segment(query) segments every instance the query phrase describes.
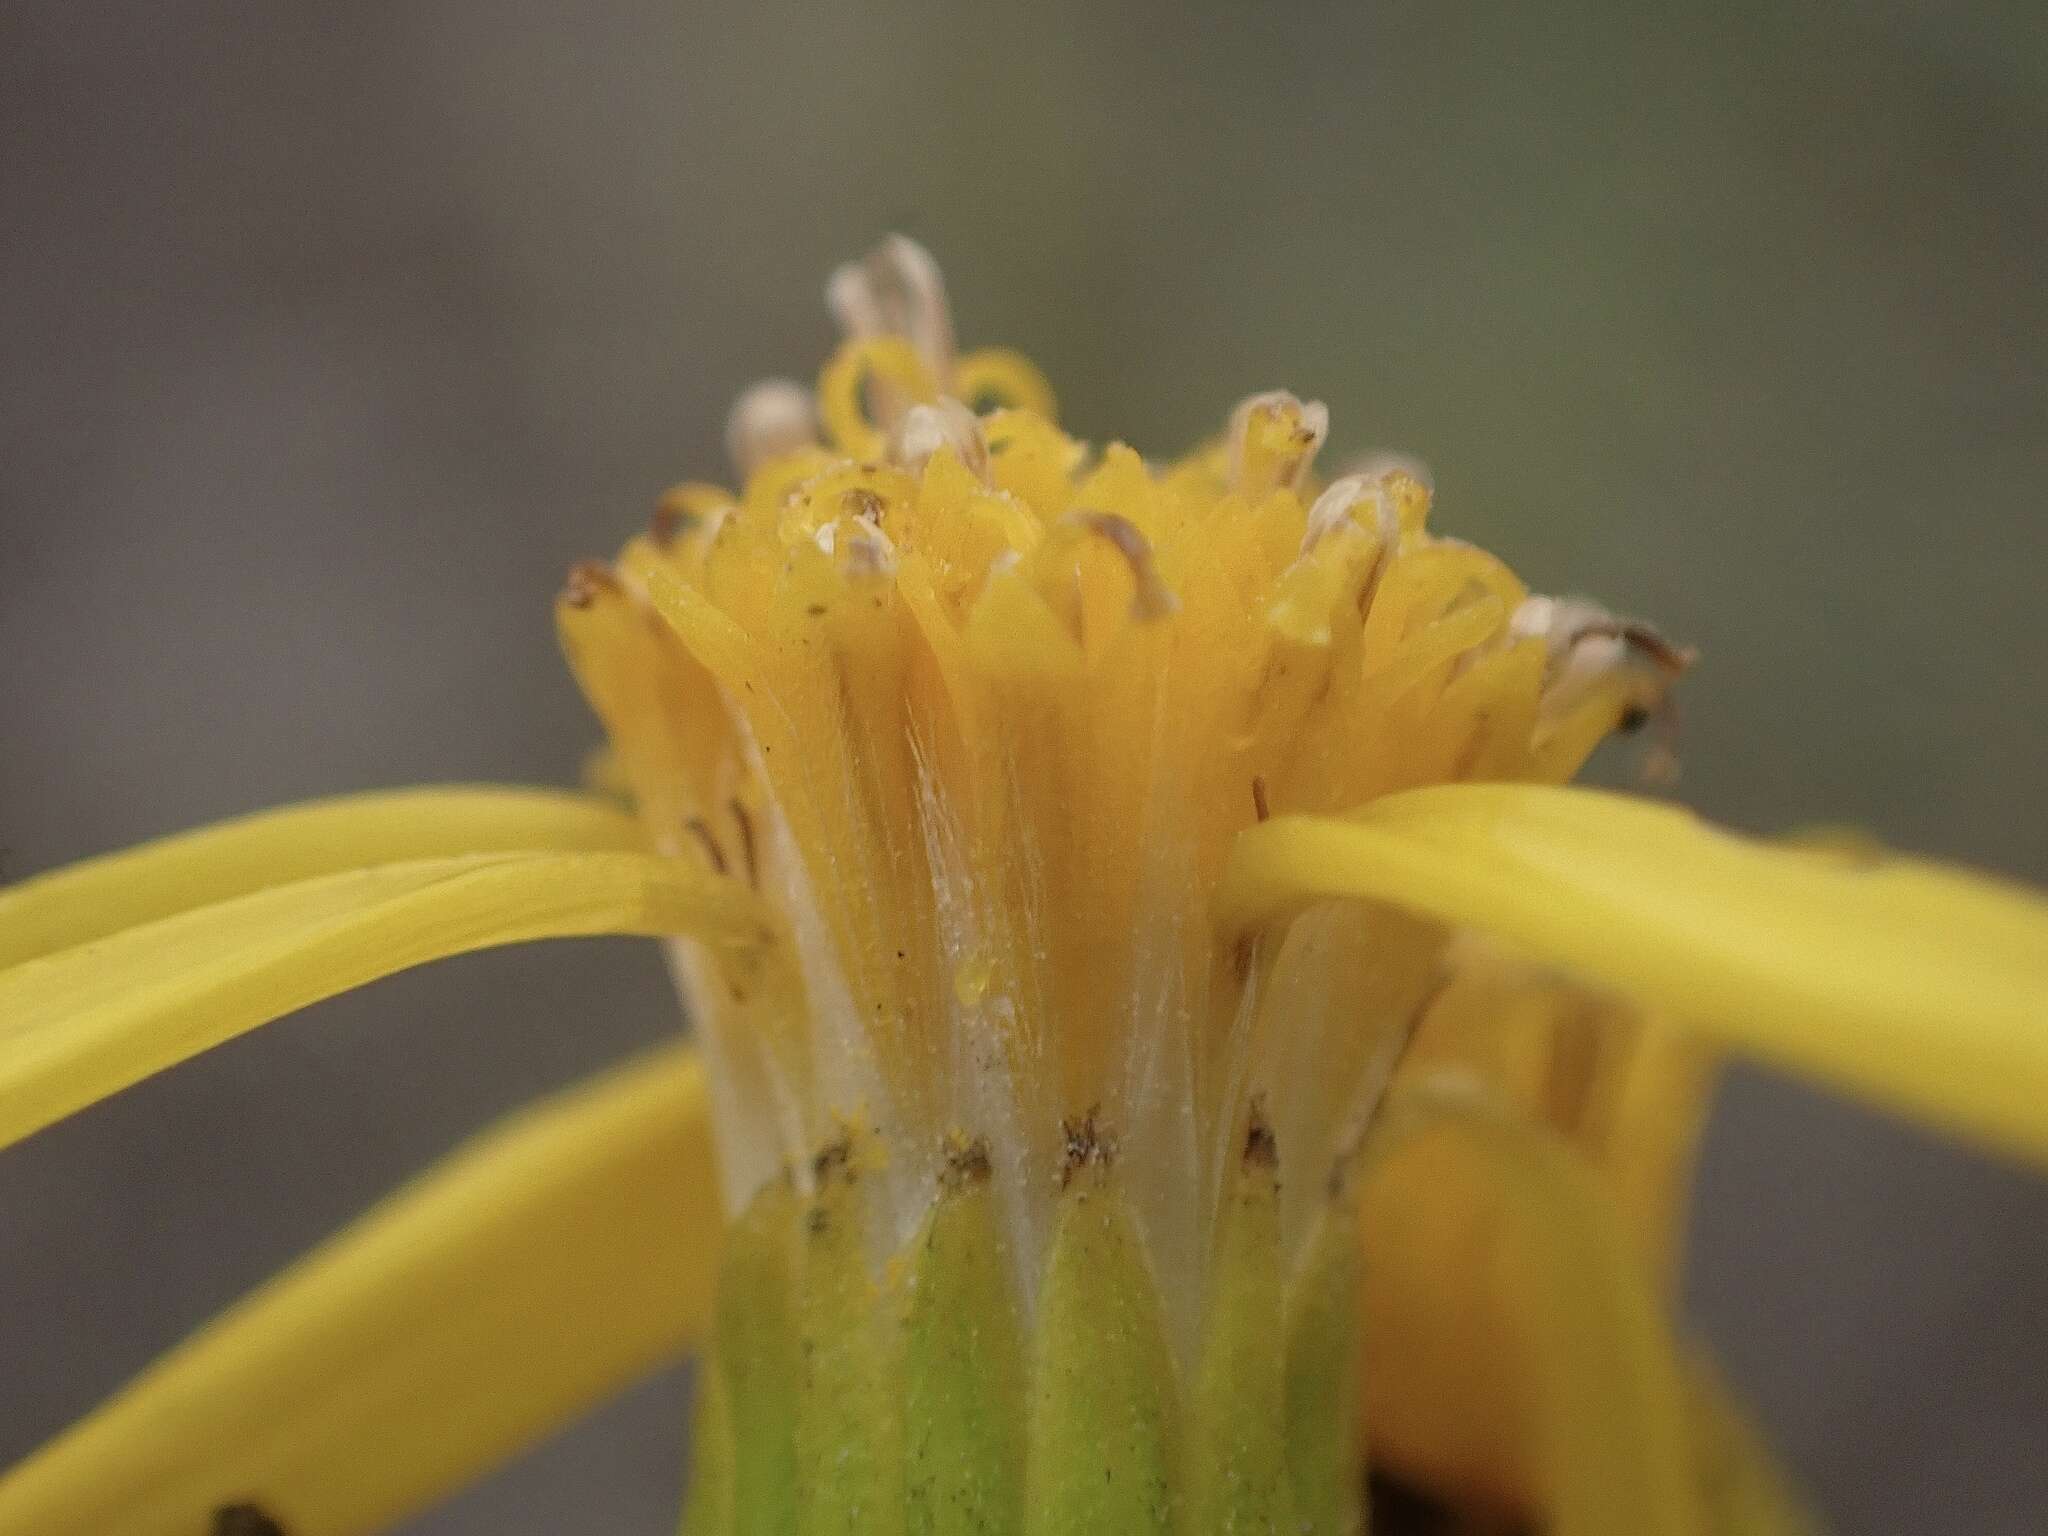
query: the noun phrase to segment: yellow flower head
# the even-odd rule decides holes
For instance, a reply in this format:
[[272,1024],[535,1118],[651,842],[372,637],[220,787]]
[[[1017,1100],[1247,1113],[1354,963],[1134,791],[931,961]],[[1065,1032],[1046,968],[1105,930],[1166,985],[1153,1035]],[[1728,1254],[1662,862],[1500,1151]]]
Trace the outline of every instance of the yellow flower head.
[[240,1031],[404,967],[495,944],[600,932],[667,942],[703,1046],[655,1052],[483,1136],[224,1317],[0,1482],[0,1531],[182,1536],[231,1521],[324,1536],[379,1529],[674,1353],[703,1352],[688,1531],[1358,1532],[1366,1459],[1454,1504],[1576,1536],[1706,1536],[1806,1528],[1737,1414],[1672,1336],[1668,1301],[1690,1150],[1720,1045],[1820,1078],[2011,1152],[2048,1160],[2048,912],[2028,893],[1865,849],[1770,846],[1716,832],[1676,809],[1562,786],[1606,735],[1662,718],[1688,654],[1585,601],[1534,596],[1492,556],[1430,530],[1427,475],[1385,456],[1319,480],[1325,409],[1275,391],[1239,403],[1219,439],[1170,465],[1068,438],[1038,371],[1011,351],[959,352],[934,264],[900,238],[831,279],[845,340],[811,390],[776,380],[742,395],[728,427],[741,487],[678,486],[614,562],[577,567],[557,607],[564,648],[611,741],[595,778],[628,799],[476,786],[372,794],[252,816],[0,890],[0,1147]]
[[1324,482],[1315,475],[1329,414],[1282,391],[1244,399],[1221,437],[1175,463],[1151,463],[1122,442],[1096,449],[1060,431],[1046,381],[1014,352],[957,353],[938,271],[920,248],[899,237],[833,277],[829,297],[850,335],[820,373],[816,396],[779,381],[742,396],[728,434],[744,487],[679,486],[612,566],[579,569],[558,609],[565,645],[658,845],[746,879],[779,911],[805,1002],[760,1008],[761,970],[684,957],[697,1016],[716,1043],[728,1191],[735,1205],[784,1166],[802,1167],[842,1120],[874,1126],[912,1211],[952,1138],[987,1140],[1035,1225],[1062,1155],[1061,1127],[1088,1119],[1151,1168],[1161,1242],[1199,1243],[1222,1161],[1258,1105],[1304,1192],[1327,1178],[1376,1090],[1372,1066],[1439,976],[1433,937],[1386,923],[1370,958],[1322,949],[1285,964],[1214,923],[1213,899],[1232,838],[1265,815],[1334,811],[1402,789],[1460,779],[1563,781],[1607,733],[1657,711],[1685,659],[1649,630],[1584,604],[1534,596],[1493,556],[1429,530],[1430,488],[1415,466],[1383,458]]

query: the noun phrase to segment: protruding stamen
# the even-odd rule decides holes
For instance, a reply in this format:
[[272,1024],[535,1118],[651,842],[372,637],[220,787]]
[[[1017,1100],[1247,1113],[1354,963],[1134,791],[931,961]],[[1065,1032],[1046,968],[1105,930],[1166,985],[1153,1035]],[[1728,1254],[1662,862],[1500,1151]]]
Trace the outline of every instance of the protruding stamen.
[[1588,600],[1531,596],[1520,605],[1510,622],[1511,637],[1541,637],[1548,653],[1538,716],[1550,733],[1546,749],[1566,773],[1583,761],[1600,739],[1615,731],[1633,732],[1654,721],[1662,735],[1643,761],[1643,775],[1652,782],[1667,782],[1676,775],[1674,685],[1696,658],[1692,649],[1675,646],[1646,622],[1620,619]]
[[1271,391],[1247,397],[1232,412],[1229,431],[1230,479],[1233,488],[1253,497],[1280,486],[1298,490],[1328,432],[1328,408],[1320,401],[1304,402],[1288,391]]
[[1415,482],[1423,491],[1433,494],[1435,489],[1434,474],[1427,462],[1415,455],[1394,450],[1377,450],[1347,459],[1340,472],[1347,476],[1358,476],[1377,483],[1384,483],[1395,477],[1404,477]]
[[818,415],[811,391],[790,379],[766,379],[749,387],[738,397],[728,415],[725,438],[728,455],[743,478],[750,475],[762,464],[818,441]]
[[1513,638],[1540,637],[1551,657],[1542,700],[1547,713],[1568,710],[1606,684],[1626,683],[1624,709],[1656,714],[1672,684],[1689,668],[1696,656],[1689,648],[1676,647],[1646,622],[1618,618],[1603,607],[1586,600],[1535,595],[1524,600],[1510,620],[1509,633]]
[[887,451],[887,433],[912,404],[937,399],[940,379],[913,344],[897,334],[857,337],[842,344],[821,373],[819,384],[819,409],[826,430],[842,450],[854,458],[870,459]]
[[1426,523],[1435,492],[1435,475],[1425,461],[1413,455],[1387,450],[1381,450],[1351,458],[1339,468],[1339,478],[1356,476],[1381,487],[1385,500],[1392,508],[1404,532],[1419,532]]
[[1354,513],[1361,505],[1369,503],[1373,510],[1373,529],[1384,546],[1398,539],[1401,526],[1382,478],[1361,473],[1345,476],[1331,483],[1310,507],[1301,547],[1305,554],[1324,539],[1344,527],[1356,524]]
[[941,272],[933,258],[920,244],[902,235],[890,235],[864,259],[838,268],[827,282],[827,303],[836,320],[850,337],[901,335],[915,347],[934,377],[942,381],[951,378],[956,354],[954,330]]

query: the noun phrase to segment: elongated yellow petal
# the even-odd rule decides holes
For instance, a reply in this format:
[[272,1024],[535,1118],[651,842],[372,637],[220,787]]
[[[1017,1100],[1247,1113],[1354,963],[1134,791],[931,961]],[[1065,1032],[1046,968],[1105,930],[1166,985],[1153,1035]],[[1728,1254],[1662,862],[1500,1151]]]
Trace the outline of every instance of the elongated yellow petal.
[[252,1501],[295,1536],[341,1536],[378,1529],[436,1499],[701,1338],[709,1317],[720,1222],[702,1076],[694,1056],[677,1046],[610,1073],[488,1131],[179,1347],[101,1409],[0,1480],[0,1536],[201,1536],[218,1506]]
[[1708,1364],[1695,1360],[1690,1375],[1691,1420],[1698,1478],[1708,1513],[1707,1529],[1715,1536],[1819,1536],[1824,1527],[1802,1497],[1788,1482],[1775,1459]]
[[303,880],[151,922],[0,971],[0,1147],[123,1087],[284,1013],[405,968],[466,951],[541,938],[582,935],[683,933],[737,943],[763,937],[766,929],[749,892],[687,861],[628,853],[494,853],[409,861]]
[[1345,895],[1380,900],[1496,934],[1542,959],[1666,1010],[1737,1048],[2038,1160],[2048,1160],[2048,903],[2017,889],[1930,864],[1764,844],[1722,832],[1677,809],[1588,790],[1519,785],[1449,785],[1391,796],[1348,818],[1281,817],[1247,831],[1235,848],[1221,899],[1225,920],[1250,924],[1307,899]]
[[[1528,1462],[1479,1493],[1499,1498],[1534,1497],[1555,1536],[1704,1536],[1703,1509],[1684,1371],[1655,1290],[1615,1209],[1584,1163],[1556,1136],[1462,1093],[1428,1084],[1397,1091],[1370,1154],[1362,1192],[1366,1322],[1363,1365],[1374,1437],[1374,1454],[1433,1475],[1441,1439],[1488,1435],[1496,1458]],[[1482,1203],[1463,1207],[1453,1236],[1426,1203],[1403,1198],[1398,1182],[1418,1172],[1473,1189]],[[1374,1403],[1375,1380],[1411,1382],[1425,1394],[1412,1426],[1401,1404]],[[1417,1269],[1451,1258],[1461,1267],[1432,1274],[1435,1298],[1425,1310],[1399,1304],[1429,1291],[1407,1282]],[[1459,1415],[1466,1396],[1497,1408],[1497,1417],[1471,1427]],[[1424,1438],[1411,1444],[1401,1433],[1411,1427]]]
[[626,851],[644,847],[644,837],[631,817],[589,796],[550,790],[492,786],[438,786],[345,796],[246,816],[59,869],[0,891],[0,968],[182,911],[287,882],[399,860],[507,850]]

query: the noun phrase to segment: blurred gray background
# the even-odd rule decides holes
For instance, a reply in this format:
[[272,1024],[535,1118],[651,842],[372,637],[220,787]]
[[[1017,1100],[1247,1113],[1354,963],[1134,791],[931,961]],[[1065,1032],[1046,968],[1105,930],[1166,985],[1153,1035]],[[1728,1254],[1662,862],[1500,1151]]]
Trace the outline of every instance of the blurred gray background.
[[[555,656],[548,602],[572,557],[609,552],[670,480],[719,472],[723,407],[754,376],[813,367],[829,337],[817,292],[829,264],[902,227],[945,262],[968,339],[1025,344],[1052,374],[1073,427],[1164,453],[1209,430],[1242,392],[1285,384],[1332,404],[1337,447],[1403,446],[1436,466],[1440,526],[1500,550],[1538,587],[1594,592],[1704,649],[1686,696],[1686,796],[1720,818],[1759,828],[1851,820],[1910,847],[2048,881],[2043,577],[2048,575],[2048,16],[2034,0],[1692,7],[1312,5],[1171,13],[1134,3],[822,10],[628,1],[342,6],[11,2],[0,13],[0,830],[9,877],[236,811],[333,791],[443,779],[567,780],[594,733]],[[476,1126],[678,1026],[650,946],[552,945],[451,962],[310,1011],[153,1081],[0,1157],[0,1461],[28,1451],[180,1335]],[[1696,1323],[1842,1532],[2023,1533],[2048,1518],[2048,1183],[1758,1073],[1731,1083],[1705,1153],[1689,1299]],[[655,1382],[411,1527],[420,1533],[671,1530],[686,1391],[680,1374]]]

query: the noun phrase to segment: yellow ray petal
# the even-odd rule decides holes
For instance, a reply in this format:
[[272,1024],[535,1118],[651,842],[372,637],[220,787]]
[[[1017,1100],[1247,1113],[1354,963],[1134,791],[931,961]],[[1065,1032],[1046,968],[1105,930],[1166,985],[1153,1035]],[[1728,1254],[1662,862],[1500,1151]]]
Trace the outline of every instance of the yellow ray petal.
[[398,860],[508,850],[625,851],[644,847],[644,838],[632,818],[592,797],[558,791],[494,786],[438,786],[344,796],[246,816],[65,867],[0,891],[0,968],[181,911],[282,883]]
[[1718,1077],[1718,1051],[1689,1028],[1604,991],[1584,987],[1553,969],[1510,958],[1495,944],[1469,935],[1438,960],[1438,991],[1415,1025],[1396,1082],[1449,1070],[1471,1079],[1493,1102],[1557,1133],[1585,1157],[1614,1201],[1651,1275],[1673,1295],[1681,1264],[1694,1155]]
[[1708,1515],[1706,1530],[1714,1536],[1820,1536],[1823,1526],[1803,1498],[1788,1482],[1771,1454],[1709,1365],[1695,1360],[1690,1374],[1689,1389],[1695,1464]]
[[[1397,1091],[1370,1151],[1361,1195],[1366,1327],[1362,1348],[1373,1455],[1432,1480],[1449,1471],[1482,1497],[1518,1504],[1532,1495],[1555,1536],[1704,1536],[1685,1375],[1658,1298],[1614,1207],[1585,1164],[1559,1138],[1438,1080]],[[1437,1218],[1430,1201],[1408,1199],[1417,1172],[1473,1191],[1452,1227]],[[1490,1458],[1485,1482],[1472,1486],[1473,1456],[1447,1469],[1442,1459],[1447,1438]],[[1407,1403],[1385,1400],[1401,1382],[1421,1393]],[[1474,1424],[1471,1403],[1488,1403],[1493,1411]],[[1448,1260],[1458,1267],[1422,1275],[1421,1270]]]
[[[1417,1023],[1394,1083],[1395,1094],[1452,1081],[1493,1116],[1518,1122],[1573,1155],[1575,1180],[1597,1189],[1609,1208],[1606,1224],[1622,1233],[1651,1297],[1668,1306],[1675,1293],[1694,1142],[1714,1075],[1702,1041],[1663,1018],[1639,1014],[1607,993],[1584,989],[1548,968],[1509,959],[1493,944],[1467,937],[1444,956],[1439,990]],[[1364,1376],[1370,1436],[1377,1455],[1415,1482],[1514,1512],[1539,1508],[1537,1446],[1529,1432],[1536,1381],[1524,1347],[1529,1283],[1503,1259],[1500,1182],[1458,1137],[1422,1138],[1379,1167],[1361,1204],[1373,1280],[1371,1324],[1380,1340]]]
[[527,1111],[475,1140],[172,1352],[113,1400],[0,1480],[0,1536],[199,1536],[218,1506],[253,1501],[295,1536],[339,1536],[378,1529],[431,1502],[699,1339],[708,1321],[720,1223],[702,1076],[694,1056],[680,1047],[661,1051]]
[[287,1012],[405,968],[467,951],[541,938],[603,934],[691,934],[716,941],[744,942],[766,936],[762,917],[749,892],[687,861],[627,853],[492,853],[409,861],[297,881],[151,922],[0,971],[0,1147],[133,1082]]
[[2018,889],[1929,864],[1770,845],[1724,833],[1677,809],[1588,790],[1521,785],[1449,785],[1392,795],[1347,818],[1280,817],[1247,831],[1236,846],[1220,900],[1225,921],[1251,924],[1305,900],[1342,895],[1380,900],[1499,935],[1539,958],[1669,1011],[1736,1048],[2039,1160],[2048,1160],[2048,903]]

